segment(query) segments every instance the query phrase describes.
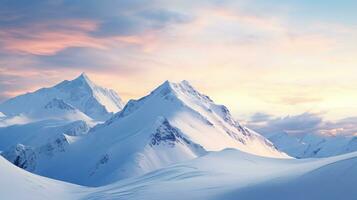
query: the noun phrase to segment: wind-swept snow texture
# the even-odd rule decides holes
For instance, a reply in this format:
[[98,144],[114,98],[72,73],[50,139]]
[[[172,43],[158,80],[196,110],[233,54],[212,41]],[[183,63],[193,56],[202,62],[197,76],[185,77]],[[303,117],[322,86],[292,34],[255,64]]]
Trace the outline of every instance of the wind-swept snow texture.
[[98,188],[84,199],[97,200],[101,199],[150,200],[165,199],[180,200],[184,199],[191,200],[234,200],[238,199],[251,200],[273,199],[274,200],[313,200],[322,199],[326,200],[349,199],[355,199],[357,195],[356,185],[357,183],[357,152],[335,157],[320,159],[280,159],[261,157],[230,149],[219,152],[215,152],[188,162],[171,166],[145,175],[137,178],[133,178],[103,187]]
[[256,156],[232,149],[228,149],[220,152],[214,152],[193,160],[177,164],[137,177],[126,179],[106,186],[91,188],[74,185],[42,177],[32,174],[14,166],[0,156],[0,199],[13,200],[23,199],[36,200],[60,199],[66,200],[156,200],[160,199],[185,200],[234,200],[238,199],[251,200],[273,199],[278,200],[314,200],[318,199],[331,200],[341,199],[354,200],[357,195],[355,187],[357,183],[357,152],[334,157],[318,159],[279,159]]
[[86,188],[80,186],[58,181],[51,179],[32,174],[13,165],[9,162],[0,156],[0,199],[5,200],[60,200],[70,200],[79,199],[84,195],[80,193]]

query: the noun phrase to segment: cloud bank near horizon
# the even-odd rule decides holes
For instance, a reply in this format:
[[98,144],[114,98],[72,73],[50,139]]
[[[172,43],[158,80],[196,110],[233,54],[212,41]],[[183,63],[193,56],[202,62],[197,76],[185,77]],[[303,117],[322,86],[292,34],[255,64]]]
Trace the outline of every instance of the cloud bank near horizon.
[[299,138],[306,136],[304,135],[312,134],[326,136],[343,136],[352,137],[357,136],[357,117],[350,117],[338,120],[333,121],[325,120],[321,114],[315,113],[311,113],[307,112],[302,114],[294,115],[290,115],[282,117],[278,117],[264,113],[256,113],[249,118],[245,123],[245,125],[268,137],[277,134],[286,134],[298,137]]

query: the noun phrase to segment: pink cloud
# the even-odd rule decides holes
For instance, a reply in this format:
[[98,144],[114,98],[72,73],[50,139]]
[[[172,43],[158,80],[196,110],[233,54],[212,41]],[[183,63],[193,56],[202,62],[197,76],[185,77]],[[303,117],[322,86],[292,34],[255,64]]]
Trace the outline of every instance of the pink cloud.
[[[36,24],[30,26],[32,27],[10,28],[0,30],[0,43],[2,44],[2,48],[11,52],[23,54],[46,55],[53,55],[62,50],[71,47],[88,47],[93,48],[106,49],[115,45],[133,45],[140,46],[145,51],[150,50],[157,39],[155,31],[147,31],[139,35],[121,36],[115,36],[103,38],[91,36],[90,32],[95,31],[98,27],[98,23],[94,21],[74,20],[64,20],[66,21]],[[61,25],[58,27],[51,27],[54,25]]]
[[[90,21],[70,20],[67,20],[55,23],[54,22],[45,24],[35,24],[30,27],[11,28],[0,30],[0,41],[2,44],[4,49],[12,52],[39,55],[50,55],[69,47],[82,47],[105,48],[100,40],[92,37],[88,35],[88,32],[95,30],[98,25],[94,22]],[[63,27],[51,29],[51,25],[59,24]]]

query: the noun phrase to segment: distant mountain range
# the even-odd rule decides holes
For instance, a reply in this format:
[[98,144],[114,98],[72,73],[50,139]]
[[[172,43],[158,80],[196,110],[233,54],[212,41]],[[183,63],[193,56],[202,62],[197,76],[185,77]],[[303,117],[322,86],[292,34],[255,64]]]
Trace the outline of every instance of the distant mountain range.
[[293,157],[298,158],[322,157],[326,157],[343,154],[351,152],[357,151],[357,136],[353,135],[333,135],[335,136],[327,135],[323,135],[312,133],[308,133],[301,136],[299,135],[293,135],[283,132],[279,132],[281,133],[272,134],[268,139],[273,142],[276,147],[280,150],[288,154]]

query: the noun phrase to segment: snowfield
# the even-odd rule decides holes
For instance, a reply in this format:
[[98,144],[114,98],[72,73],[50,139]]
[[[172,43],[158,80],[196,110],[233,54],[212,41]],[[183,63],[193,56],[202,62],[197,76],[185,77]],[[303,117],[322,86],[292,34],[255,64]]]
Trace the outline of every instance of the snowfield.
[[15,166],[0,156],[0,199],[7,200],[19,200],[23,199],[32,200],[72,200],[79,199],[84,195],[81,192],[85,190],[85,188],[80,186],[75,185],[58,181],[33,174]]
[[345,199],[354,199],[357,195],[355,187],[357,183],[357,152],[328,158],[314,159],[281,159],[256,156],[232,149],[228,149],[218,152],[212,152],[202,157],[190,161],[177,164],[137,177],[126,179],[103,187],[91,188],[70,184],[42,177],[32,174],[14,166],[4,159],[0,158],[0,170],[1,174],[0,185],[0,198],[9,200],[16,199],[63,199],[93,200],[106,199],[141,200],[174,199],[230,200],[240,199],[251,200],[271,199],[278,200],[290,199],[295,200],[311,200],[322,199],[326,200]]

